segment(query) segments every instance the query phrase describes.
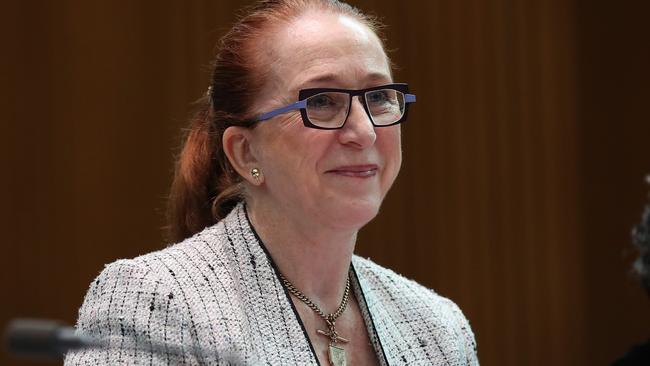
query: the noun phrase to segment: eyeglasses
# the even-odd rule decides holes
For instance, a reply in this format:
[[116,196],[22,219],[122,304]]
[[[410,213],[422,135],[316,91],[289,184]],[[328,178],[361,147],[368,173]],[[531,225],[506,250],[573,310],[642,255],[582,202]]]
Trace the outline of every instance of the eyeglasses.
[[317,88],[303,89],[299,91],[299,101],[263,114],[255,118],[250,122],[258,122],[267,120],[281,114],[296,110],[300,110],[304,125],[310,128],[330,130],[342,128],[347,120],[351,109],[352,97],[358,96],[374,127],[385,127],[401,123],[406,119],[408,104],[416,102],[416,96],[408,93],[408,84],[399,84],[390,84],[359,90],[354,90],[330,88]]

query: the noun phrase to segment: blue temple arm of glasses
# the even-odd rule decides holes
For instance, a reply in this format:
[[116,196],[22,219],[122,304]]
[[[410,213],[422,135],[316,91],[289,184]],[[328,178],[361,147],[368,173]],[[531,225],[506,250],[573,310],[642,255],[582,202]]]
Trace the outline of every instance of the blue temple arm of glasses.
[[411,103],[416,102],[416,96],[413,94],[405,94],[405,102],[407,103]]
[[254,119],[257,122],[267,120],[281,114],[286,113],[290,111],[299,109],[306,108],[306,100],[302,100],[286,106],[279,108],[263,114]]

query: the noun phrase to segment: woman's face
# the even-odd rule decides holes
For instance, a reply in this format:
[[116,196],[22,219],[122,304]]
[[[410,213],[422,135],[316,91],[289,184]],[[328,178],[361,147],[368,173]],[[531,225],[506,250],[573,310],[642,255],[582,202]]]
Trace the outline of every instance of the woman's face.
[[[400,125],[374,128],[359,100],[355,97],[345,126],[339,130],[321,130],[304,127],[299,111],[293,111],[260,123],[253,129],[251,147],[264,177],[264,199],[291,219],[306,220],[337,229],[358,229],[376,216],[383,199],[397,176],[401,163]],[[267,83],[254,106],[255,113],[263,113],[297,101],[299,89],[319,87],[362,89],[392,82],[388,60],[376,35],[361,23],[347,16],[328,14],[307,13],[272,35],[264,59],[271,63]]]

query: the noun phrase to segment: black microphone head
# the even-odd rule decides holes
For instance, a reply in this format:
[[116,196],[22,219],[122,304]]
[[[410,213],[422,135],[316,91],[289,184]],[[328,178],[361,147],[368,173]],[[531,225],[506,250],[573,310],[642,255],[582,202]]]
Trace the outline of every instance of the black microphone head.
[[[96,338],[91,335],[76,331],[73,327],[67,326],[61,322],[52,320],[30,319],[14,319],[6,326],[4,334],[5,345],[9,353],[23,357],[41,359],[59,360],[70,351],[85,349],[112,349],[107,339]],[[143,342],[139,345],[120,345],[114,349],[140,350],[154,354],[164,355],[168,354],[183,355],[189,353],[201,358],[214,358],[218,356],[229,364],[238,365],[244,363],[237,353],[229,352],[219,353],[215,350],[192,346],[185,346],[173,343],[163,343],[151,340],[147,342]]]
[[70,334],[74,334],[74,328],[68,327],[61,322],[49,320],[25,319],[14,319],[9,323],[5,329],[5,343],[9,352],[19,356],[43,358],[60,358],[70,349],[80,346],[80,342],[74,341],[70,342]]

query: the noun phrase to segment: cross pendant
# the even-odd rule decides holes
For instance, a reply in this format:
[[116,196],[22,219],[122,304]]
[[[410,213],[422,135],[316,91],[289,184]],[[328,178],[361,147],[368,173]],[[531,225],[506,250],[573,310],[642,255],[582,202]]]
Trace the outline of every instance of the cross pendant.
[[346,354],[344,349],[336,346],[336,343],[348,343],[349,340],[338,335],[332,323],[328,331],[317,329],[317,333],[324,336],[328,337],[330,340],[328,350],[328,354],[331,366],[346,366]]
[[326,323],[328,327],[328,331],[317,329],[317,333],[324,336],[328,337],[330,339],[328,351],[328,355],[332,366],[346,366],[346,362],[347,364],[345,349],[341,348],[336,345],[338,343],[347,343],[350,341],[338,335],[335,328],[335,321],[332,314],[326,319]]
[[330,359],[330,365],[335,366],[346,366],[347,360],[345,356],[345,350],[342,348],[335,345],[339,342],[344,343],[348,343],[349,341],[343,337],[339,336],[334,327],[330,327],[330,330],[326,332],[326,331],[318,329],[315,332],[326,337],[330,339],[330,345],[327,354]]
[[326,337],[330,338],[331,343],[347,343],[350,341],[349,340],[338,335],[338,334],[335,329],[331,329],[328,331],[317,329],[317,333]]

